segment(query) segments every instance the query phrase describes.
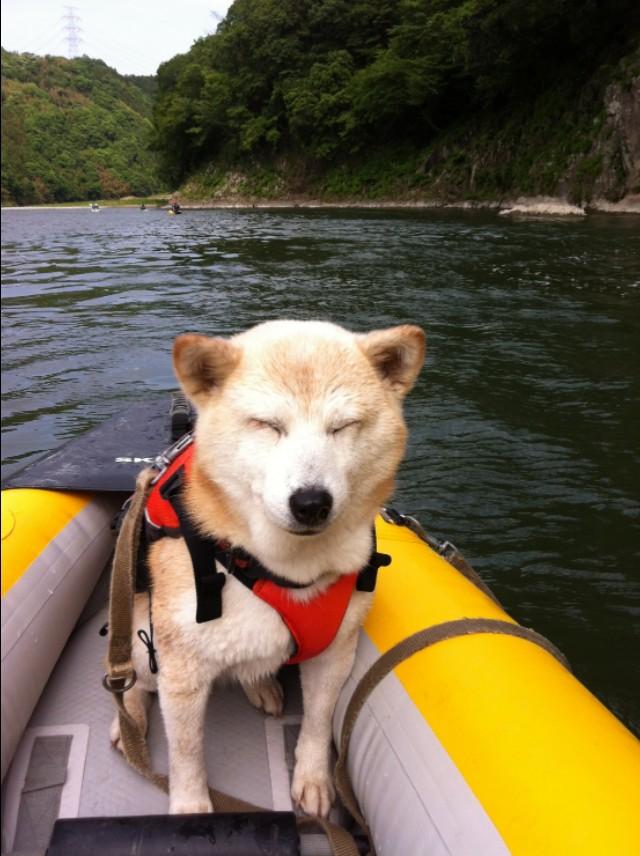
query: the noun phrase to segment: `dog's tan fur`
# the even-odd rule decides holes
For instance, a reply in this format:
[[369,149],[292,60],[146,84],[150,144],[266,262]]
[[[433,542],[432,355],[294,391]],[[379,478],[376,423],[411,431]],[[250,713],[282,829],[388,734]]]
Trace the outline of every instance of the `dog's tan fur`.
[[[340,576],[365,565],[371,548],[371,527],[378,508],[390,494],[407,439],[400,403],[415,381],[424,357],[424,333],[410,325],[359,335],[322,322],[269,322],[228,340],[182,335],[174,344],[174,367],[182,387],[198,409],[195,462],[185,497],[190,514],[202,531],[247,549],[276,574],[310,587],[292,591],[294,597],[311,598]],[[211,811],[203,755],[204,713],[211,683],[226,676],[239,680],[252,704],[276,715],[282,711],[282,692],[274,674],[292,653],[291,636],[277,613],[230,576],[223,589],[223,617],[204,624],[195,624],[196,602],[190,558],[182,538],[157,541],[150,552],[155,640],[160,666],[157,683],[149,672],[146,652],[134,636],[134,663],[140,682],[124,699],[130,711],[145,725],[149,693],[158,690],[169,743],[171,812]],[[358,631],[368,610],[372,596],[355,591],[336,638],[324,652],[300,665],[304,710],[291,794],[308,814],[326,815],[334,797],[328,765],[332,715],[338,695],[352,665]],[[288,518],[287,498],[294,489],[319,481],[331,485],[335,501],[328,523],[311,534],[299,532]],[[136,598],[134,630],[147,625],[147,595]],[[117,721],[112,728],[112,742],[119,743]]]

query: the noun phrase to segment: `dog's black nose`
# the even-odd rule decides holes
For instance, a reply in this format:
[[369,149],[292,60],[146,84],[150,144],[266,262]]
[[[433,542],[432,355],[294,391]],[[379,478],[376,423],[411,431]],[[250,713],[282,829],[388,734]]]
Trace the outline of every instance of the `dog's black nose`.
[[298,523],[308,526],[317,526],[325,522],[329,516],[333,502],[332,495],[323,488],[315,487],[297,489],[290,497],[289,504],[293,516]]

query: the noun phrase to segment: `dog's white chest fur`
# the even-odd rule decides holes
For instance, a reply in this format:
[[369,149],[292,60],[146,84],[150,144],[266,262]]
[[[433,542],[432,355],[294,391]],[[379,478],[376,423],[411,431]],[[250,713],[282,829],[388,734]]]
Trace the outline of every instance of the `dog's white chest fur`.
[[257,680],[273,672],[291,656],[295,647],[290,632],[277,612],[233,577],[228,576],[222,592],[222,617],[199,624],[195,624],[196,604],[195,590],[185,592],[176,604],[175,621],[180,627],[181,635],[188,638],[188,643],[195,655],[204,662],[208,661],[215,662],[217,670],[222,669],[244,681]]

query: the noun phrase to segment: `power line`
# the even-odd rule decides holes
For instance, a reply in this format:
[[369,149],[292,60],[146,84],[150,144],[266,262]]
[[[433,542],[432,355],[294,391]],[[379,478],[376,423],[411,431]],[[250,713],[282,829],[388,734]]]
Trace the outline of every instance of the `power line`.
[[49,53],[57,51],[61,55],[65,52],[59,48],[64,38],[60,33],[54,33],[39,42],[26,52],[36,55],[45,55]]
[[[136,67],[140,62],[140,55],[132,52],[126,47],[120,44],[116,44],[101,38],[99,38],[92,34],[90,39],[85,42],[86,46],[91,50],[96,50],[98,55],[102,57],[105,62],[109,62],[121,64],[125,67]],[[110,57],[109,61],[104,57]]]
[[48,42],[52,36],[52,28],[49,22],[45,27],[41,27],[40,29],[30,33],[28,39],[28,43],[31,47],[25,52],[37,53],[36,47],[43,43]]

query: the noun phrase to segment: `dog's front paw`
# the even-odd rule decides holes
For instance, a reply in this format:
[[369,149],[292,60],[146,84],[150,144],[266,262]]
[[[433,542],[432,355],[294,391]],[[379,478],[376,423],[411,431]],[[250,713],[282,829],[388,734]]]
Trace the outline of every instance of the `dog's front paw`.
[[330,773],[323,774],[316,772],[305,772],[297,765],[294,773],[291,793],[294,801],[308,815],[323,817],[327,817],[335,797],[335,791]]
[[197,798],[172,797],[170,801],[170,814],[188,814],[211,813],[213,809],[211,801],[209,797]]
[[257,709],[262,710],[268,714],[274,716],[282,716],[284,705],[284,695],[282,687],[279,681],[274,677],[269,677],[252,684],[243,684],[243,688],[248,699]]

